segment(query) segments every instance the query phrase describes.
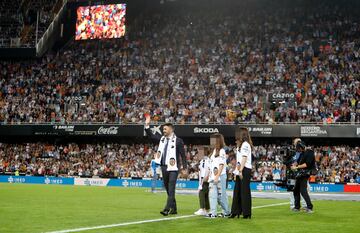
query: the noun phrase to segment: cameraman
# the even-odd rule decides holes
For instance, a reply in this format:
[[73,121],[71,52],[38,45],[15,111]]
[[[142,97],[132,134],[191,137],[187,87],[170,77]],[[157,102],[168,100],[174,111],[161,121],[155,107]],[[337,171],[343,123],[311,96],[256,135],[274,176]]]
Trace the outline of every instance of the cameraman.
[[305,144],[299,138],[295,138],[293,142],[295,148],[299,155],[297,162],[298,165],[294,165],[290,168],[297,172],[296,180],[294,190],[295,206],[293,211],[298,212],[300,209],[300,194],[304,199],[307,205],[307,208],[305,208],[305,212],[312,213],[313,206],[309,195],[307,189],[308,180],[310,176],[311,172],[315,167],[315,159],[314,152],[311,150],[306,148]]

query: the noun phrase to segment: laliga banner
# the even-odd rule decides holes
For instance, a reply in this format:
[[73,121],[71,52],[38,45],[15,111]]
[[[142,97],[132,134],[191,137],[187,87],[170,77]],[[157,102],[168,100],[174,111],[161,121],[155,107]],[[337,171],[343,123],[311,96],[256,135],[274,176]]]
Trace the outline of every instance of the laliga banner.
[[[5,183],[16,183],[39,184],[48,184],[69,185],[92,186],[112,186],[128,188],[131,187],[141,187],[148,188],[152,187],[154,181],[150,179],[113,179],[91,178],[70,178],[48,177],[20,176],[0,176],[0,182]],[[360,184],[322,184],[310,183],[310,192],[355,192],[360,193]],[[274,185],[273,182],[251,182],[250,186],[252,191],[285,191],[285,189],[280,188]],[[198,181],[177,180],[176,188],[185,189],[198,189]],[[162,181],[158,179],[155,183],[157,188],[162,188]],[[228,185],[228,189],[231,190],[234,188],[234,182],[230,181]]]

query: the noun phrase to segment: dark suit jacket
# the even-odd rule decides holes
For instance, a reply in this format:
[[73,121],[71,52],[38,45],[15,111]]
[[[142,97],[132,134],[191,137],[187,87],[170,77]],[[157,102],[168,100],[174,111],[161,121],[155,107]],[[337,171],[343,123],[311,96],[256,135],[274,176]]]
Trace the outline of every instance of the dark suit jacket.
[[297,161],[299,165],[306,163],[307,167],[304,170],[310,171],[315,168],[315,159],[314,152],[311,150],[305,150],[305,151],[301,153]]
[[[182,139],[178,137],[176,137],[176,154],[177,166],[179,169],[183,168],[185,169],[187,168],[187,164],[185,154],[184,143]],[[150,128],[146,129],[145,130],[145,131],[148,137],[157,143],[159,143],[161,139],[162,135],[156,134],[155,135],[152,133]],[[182,167],[181,166],[182,164]]]

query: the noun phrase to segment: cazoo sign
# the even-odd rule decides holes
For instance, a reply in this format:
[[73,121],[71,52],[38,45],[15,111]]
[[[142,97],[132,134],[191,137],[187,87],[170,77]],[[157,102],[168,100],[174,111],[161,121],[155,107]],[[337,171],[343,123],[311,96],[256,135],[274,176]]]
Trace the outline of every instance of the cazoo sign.
[[294,101],[295,99],[295,93],[286,93],[276,92],[272,92],[274,93],[269,93],[269,101],[271,102],[275,102],[290,101]]

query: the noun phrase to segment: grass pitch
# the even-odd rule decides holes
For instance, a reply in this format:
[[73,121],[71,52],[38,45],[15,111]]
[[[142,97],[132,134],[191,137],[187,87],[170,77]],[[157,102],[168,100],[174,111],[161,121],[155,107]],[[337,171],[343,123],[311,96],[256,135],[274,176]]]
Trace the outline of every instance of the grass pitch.
[[[165,218],[158,213],[164,206],[166,199],[166,193],[158,193],[154,194],[143,188],[94,187],[86,186],[73,186],[10,184],[2,183],[0,187],[0,233],[17,232],[46,232],[131,222]],[[207,219],[199,216],[172,220],[90,230],[82,232],[168,232],[174,233],[179,232],[218,232],[222,233],[227,232],[245,232],[303,233],[310,232],[323,233],[345,232],[343,233],[360,232],[360,202],[346,201],[314,201],[314,207],[315,213],[311,214],[301,213],[294,213],[289,210],[289,204],[254,209],[252,220],[236,219]],[[179,214],[176,216],[191,215],[198,209],[198,198],[194,195],[177,195],[178,210]],[[253,207],[286,202],[289,200],[259,199],[253,198]]]

